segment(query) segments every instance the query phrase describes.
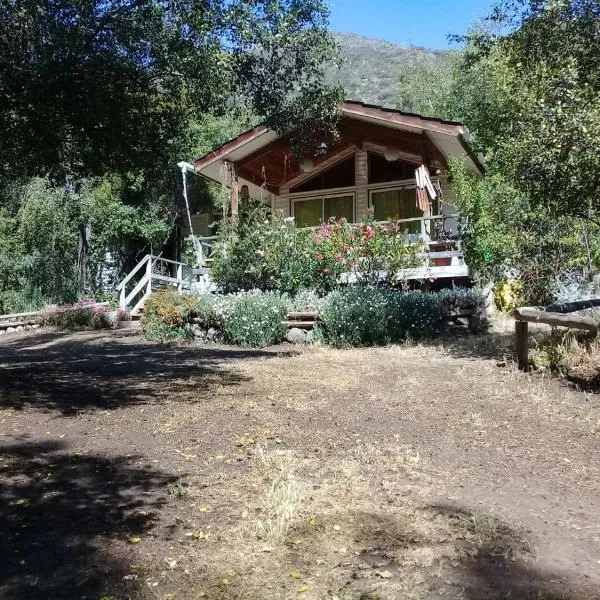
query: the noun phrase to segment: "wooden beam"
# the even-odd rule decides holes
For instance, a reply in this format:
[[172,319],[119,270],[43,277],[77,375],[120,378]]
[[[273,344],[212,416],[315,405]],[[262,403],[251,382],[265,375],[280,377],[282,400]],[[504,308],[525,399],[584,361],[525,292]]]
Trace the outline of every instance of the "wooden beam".
[[553,326],[565,327],[589,331],[595,333],[598,329],[598,323],[593,319],[588,317],[549,312],[530,307],[517,308],[514,315],[515,320],[521,322],[527,322],[547,324]]

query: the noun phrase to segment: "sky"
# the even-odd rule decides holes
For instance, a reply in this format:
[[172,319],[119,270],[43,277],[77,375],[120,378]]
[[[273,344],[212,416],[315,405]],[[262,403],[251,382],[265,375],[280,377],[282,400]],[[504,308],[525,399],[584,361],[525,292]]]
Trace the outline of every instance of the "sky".
[[338,32],[353,33],[406,45],[421,46],[432,49],[444,49],[451,46],[447,39],[448,34],[464,33],[469,26],[480,17],[485,16],[496,2],[492,0],[329,0],[331,10],[330,29]]

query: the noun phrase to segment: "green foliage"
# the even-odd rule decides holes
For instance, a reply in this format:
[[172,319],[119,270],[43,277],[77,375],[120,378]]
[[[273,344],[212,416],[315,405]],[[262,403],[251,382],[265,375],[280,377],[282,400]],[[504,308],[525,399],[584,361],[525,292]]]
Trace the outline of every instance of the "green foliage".
[[147,339],[154,341],[165,342],[180,339],[191,339],[193,335],[189,325],[191,318],[196,314],[196,302],[193,296],[186,293],[179,293],[170,288],[152,294],[145,302],[143,315],[141,319],[142,333]]
[[428,54],[413,48],[407,58],[405,63],[400,67],[398,85],[396,97],[396,108],[405,111],[433,117],[451,119],[455,117],[455,107],[453,101],[454,89],[454,73],[461,56],[459,52],[448,52],[432,54]]
[[249,347],[262,348],[280,342],[283,338],[286,332],[285,320],[288,308],[288,301],[279,294],[270,292],[264,293],[251,293],[241,294],[234,297],[228,310],[223,313],[222,320],[223,331],[228,341],[243,347]]
[[496,169],[513,182],[518,189],[527,194],[534,207],[543,207],[555,215],[568,215],[593,220],[598,219],[596,206],[600,187],[600,156],[597,141],[600,136],[600,73],[596,67],[600,56],[600,21],[597,2],[593,0],[524,0],[516,4],[511,1],[502,2],[492,17],[492,28],[472,32],[466,36],[467,47],[464,68],[469,75],[478,79],[476,84],[495,91],[493,105],[477,102],[477,94],[464,116],[483,144]]
[[320,312],[319,336],[327,343],[338,347],[380,345],[411,339],[419,339],[436,335],[441,329],[443,314],[437,295],[420,292],[403,292],[396,290],[361,286],[333,292],[325,300]]
[[387,279],[394,282],[394,275],[398,270],[415,266],[418,247],[407,243],[397,223],[375,224],[370,213],[360,225],[349,224],[344,220],[326,222],[315,230],[294,227],[293,219],[282,219],[279,214],[271,215],[269,209],[259,203],[242,206],[236,235],[231,235],[231,225],[226,220],[222,224],[219,243],[215,249],[212,273],[214,280],[228,292],[253,289],[274,290],[292,295],[303,289],[312,289],[322,296],[337,287],[343,274],[352,274],[360,283],[377,283]]
[[43,326],[52,326],[67,329],[71,329],[79,327],[87,327],[95,329],[111,328],[114,324],[108,316],[109,308],[104,306],[98,306],[95,301],[79,301],[72,305],[53,308],[48,308],[40,312],[37,319],[39,324]]
[[[304,134],[333,125],[341,91],[324,85],[322,65],[335,59],[336,47],[327,30],[328,9],[322,0],[305,0],[281,2],[226,0],[190,5],[143,0],[133,3],[93,0],[85,5],[62,0],[48,4],[39,0],[0,3],[0,131],[0,177],[35,172],[49,173],[53,178],[102,176],[108,172],[138,172],[155,179],[181,149],[189,121],[201,119],[207,113],[222,114],[235,98],[236,105],[245,104],[260,118],[268,118],[277,130],[296,129]],[[326,121],[316,123],[314,108],[322,109]]]
[[[490,173],[484,179],[468,174],[462,161],[452,161],[451,168],[456,199],[455,203],[464,217],[462,236],[467,263],[481,283],[504,280],[508,271],[514,271],[521,278],[523,302],[534,304],[548,304],[552,299],[552,292],[556,281],[566,270],[586,268],[588,260],[595,261],[599,251],[598,237],[591,234],[598,228],[567,215],[557,215],[548,207],[534,203],[529,196],[508,183],[506,178],[498,173]],[[588,246],[590,250],[589,260],[587,253]]]

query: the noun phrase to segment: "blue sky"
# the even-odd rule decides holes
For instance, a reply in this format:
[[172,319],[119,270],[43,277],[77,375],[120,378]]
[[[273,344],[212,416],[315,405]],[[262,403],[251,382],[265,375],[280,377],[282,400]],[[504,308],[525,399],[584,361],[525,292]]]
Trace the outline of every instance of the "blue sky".
[[422,46],[433,49],[443,49],[449,47],[447,34],[462,33],[478,18],[486,15],[492,5],[496,3],[492,0],[329,0],[331,9],[330,26],[333,31],[348,32],[407,45]]

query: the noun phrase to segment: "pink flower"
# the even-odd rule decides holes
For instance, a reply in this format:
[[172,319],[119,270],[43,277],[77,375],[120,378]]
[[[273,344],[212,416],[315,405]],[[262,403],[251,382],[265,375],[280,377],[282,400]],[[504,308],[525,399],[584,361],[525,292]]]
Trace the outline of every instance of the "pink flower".
[[319,236],[323,239],[327,239],[331,238],[331,226],[327,223],[323,223],[320,227],[318,233]]
[[331,275],[332,271],[330,270],[332,269],[327,268],[323,269],[323,273],[326,275]]
[[364,236],[364,240],[368,242],[368,241],[372,239],[374,235],[374,231],[372,227],[370,226],[364,226],[363,231]]
[[315,257],[318,262],[322,262],[323,260],[323,255],[320,253],[316,253]]
[[349,247],[348,244],[344,244],[342,248],[342,250],[345,254],[346,253],[349,251]]
[[339,253],[335,258],[338,263],[341,263],[343,260],[343,258]]

